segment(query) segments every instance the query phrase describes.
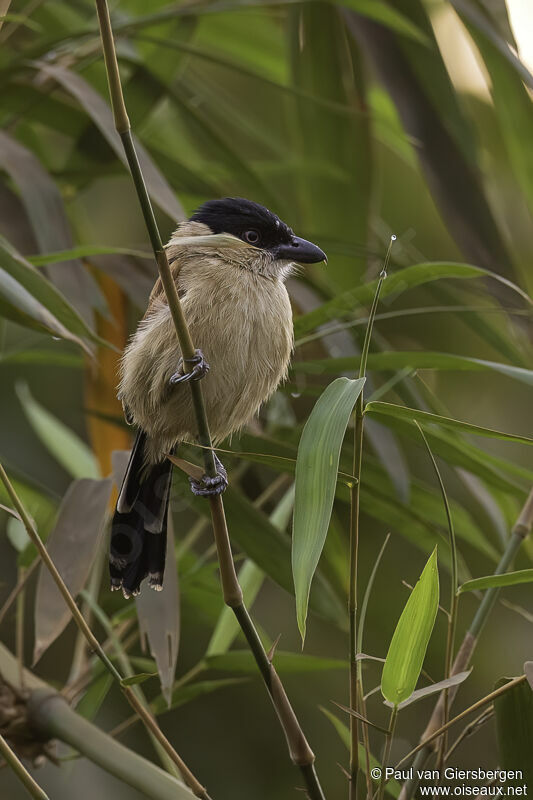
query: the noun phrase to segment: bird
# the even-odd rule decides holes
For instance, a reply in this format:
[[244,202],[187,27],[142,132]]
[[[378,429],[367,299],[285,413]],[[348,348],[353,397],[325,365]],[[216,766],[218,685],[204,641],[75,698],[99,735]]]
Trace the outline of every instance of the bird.
[[[235,196],[207,201],[177,227],[166,246],[167,258],[196,351],[189,364],[185,365],[160,277],[151,292],[147,310],[129,341],[121,358],[118,394],[127,422],[138,429],[112,519],[109,558],[111,590],[122,590],[125,599],[138,595],[144,578],[154,590],[162,590],[165,561],[168,509],[173,465],[166,456],[175,452],[181,442],[193,442],[198,436],[189,381],[201,380],[207,417],[215,446],[247,424],[287,376],[293,345],[292,309],[284,281],[301,264],[328,262],[323,249],[297,235],[275,213],[253,201]],[[204,475],[201,480],[189,479],[194,494],[207,497],[223,492],[227,486],[227,473],[216,455],[216,477]]]

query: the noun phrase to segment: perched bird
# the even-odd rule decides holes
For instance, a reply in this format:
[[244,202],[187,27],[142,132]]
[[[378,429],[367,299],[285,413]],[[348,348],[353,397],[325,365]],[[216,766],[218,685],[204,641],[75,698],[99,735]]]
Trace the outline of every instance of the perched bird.
[[[271,211],[256,203],[239,197],[207,201],[187,221],[180,224],[165,248],[193,341],[198,349],[188,372],[184,367],[172,319],[160,279],[153,288],[146,313],[122,355],[119,394],[127,421],[139,428],[119,495],[112,525],[110,553],[111,589],[121,589],[126,597],[138,594],[144,577],[156,591],[162,587],[166,546],[167,516],[172,464],[166,457],[182,441],[193,441],[197,434],[189,381],[203,379],[205,406],[214,444],[246,425],[286,376],[293,345],[292,310],[284,281],[296,264],[326,262],[326,254],[317,246],[299,237]],[[225,491],[228,476],[217,458],[217,476],[190,481],[193,493],[205,496]]]

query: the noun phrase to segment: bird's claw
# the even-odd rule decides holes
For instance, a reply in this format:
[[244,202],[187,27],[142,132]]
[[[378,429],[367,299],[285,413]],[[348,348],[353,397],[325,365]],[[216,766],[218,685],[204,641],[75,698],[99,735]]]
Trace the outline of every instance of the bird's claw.
[[[210,368],[201,350],[196,349],[193,357],[189,359],[180,358],[176,372],[169,378],[171,385],[175,385],[187,382],[191,380],[197,381],[202,379],[208,372]],[[184,364],[192,364],[192,370],[185,372],[183,368]]]
[[224,467],[216,455],[214,455],[216,468],[217,472],[216,476],[205,475],[199,480],[189,477],[192,493],[197,496],[207,497],[220,495],[225,491],[228,485],[227,473]]

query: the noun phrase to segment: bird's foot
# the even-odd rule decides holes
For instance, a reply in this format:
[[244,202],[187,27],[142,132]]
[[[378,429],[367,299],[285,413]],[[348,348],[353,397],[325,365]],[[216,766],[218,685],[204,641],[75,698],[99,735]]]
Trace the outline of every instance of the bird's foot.
[[228,485],[227,473],[223,465],[213,452],[217,474],[213,477],[205,475],[199,480],[189,477],[189,480],[193,494],[204,497],[216,496],[223,493],[226,489]]
[[[176,372],[170,377],[169,381],[171,385],[175,385],[187,382],[191,380],[197,381],[202,379],[208,372],[210,368],[201,350],[196,349],[193,357],[189,359],[180,358]],[[192,364],[191,371],[184,371],[184,364]]]

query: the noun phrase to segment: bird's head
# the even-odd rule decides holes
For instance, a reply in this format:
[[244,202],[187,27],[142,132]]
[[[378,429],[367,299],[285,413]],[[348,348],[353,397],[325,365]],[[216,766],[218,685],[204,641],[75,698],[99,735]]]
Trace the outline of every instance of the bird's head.
[[298,264],[316,263],[327,260],[326,254],[316,245],[295,235],[291,228],[275,214],[258,203],[241,198],[223,198],[206,202],[193,214],[187,222],[180,225],[170,244],[179,245],[186,237],[193,236],[201,237],[203,247],[209,247],[209,237],[212,237],[212,244],[218,254],[240,266],[268,277],[285,277],[291,270],[291,265]]

